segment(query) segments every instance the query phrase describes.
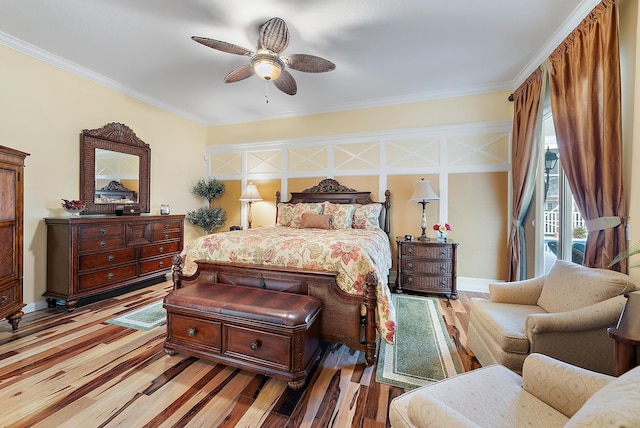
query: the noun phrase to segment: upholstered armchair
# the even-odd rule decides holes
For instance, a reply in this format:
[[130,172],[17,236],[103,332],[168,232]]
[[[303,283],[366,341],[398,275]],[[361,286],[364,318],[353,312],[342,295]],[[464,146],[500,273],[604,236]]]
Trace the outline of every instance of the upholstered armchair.
[[518,282],[490,284],[490,299],[471,298],[467,344],[482,365],[500,364],[520,374],[523,363],[529,353],[541,353],[577,366],[602,373],[613,374],[613,356],[614,342],[607,334],[607,327],[615,327],[626,301],[623,294],[637,289],[628,275],[605,269],[588,268],[574,263],[558,260],[546,276]]
[[478,369],[426,386],[405,393],[391,400],[389,411],[389,420],[393,428],[423,427],[470,428],[489,427],[493,428],[544,427],[640,427],[640,367],[635,368],[617,378],[576,367],[540,354],[531,354],[525,359],[522,377],[503,366],[494,365]]

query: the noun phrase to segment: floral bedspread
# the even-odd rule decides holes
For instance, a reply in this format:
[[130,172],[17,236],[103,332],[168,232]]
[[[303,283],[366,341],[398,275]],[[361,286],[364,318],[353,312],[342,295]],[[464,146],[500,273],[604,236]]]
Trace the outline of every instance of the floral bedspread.
[[338,272],[337,277],[337,285],[344,291],[351,294],[364,295],[365,276],[370,272],[375,272],[378,281],[377,296],[376,326],[382,338],[389,343],[393,343],[396,324],[394,308],[391,301],[387,280],[387,276],[392,263],[389,239],[382,229],[349,229],[341,230],[301,229],[277,226],[227,232],[207,235],[188,243],[182,252],[183,262],[183,273],[189,275],[195,273],[197,266],[194,261],[201,259],[287,267],[294,267]]

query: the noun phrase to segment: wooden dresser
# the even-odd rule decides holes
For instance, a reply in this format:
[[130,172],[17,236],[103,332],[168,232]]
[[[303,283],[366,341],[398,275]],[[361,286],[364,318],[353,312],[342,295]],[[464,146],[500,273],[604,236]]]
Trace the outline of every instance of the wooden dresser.
[[73,310],[79,299],[128,286],[148,282],[149,284],[163,281],[167,272],[171,269],[173,257],[183,249],[183,231],[184,215],[172,215],[154,216],[142,215],[140,216],[76,216],[44,219],[47,226],[47,290],[44,294],[50,307],[54,307],[57,300],[66,300],[67,310]]
[[23,315],[22,309],[25,305],[23,301],[23,181],[24,160],[29,154],[2,146],[0,146],[0,319],[6,318],[15,332]]
[[396,292],[401,293],[405,290],[427,293],[449,294],[451,299],[457,299],[457,243],[450,241],[446,242],[428,241],[406,241],[397,239],[398,252],[397,267]]

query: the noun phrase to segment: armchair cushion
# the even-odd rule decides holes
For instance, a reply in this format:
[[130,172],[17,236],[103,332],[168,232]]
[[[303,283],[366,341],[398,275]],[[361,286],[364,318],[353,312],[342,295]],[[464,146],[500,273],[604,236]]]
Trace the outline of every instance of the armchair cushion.
[[593,394],[589,400],[576,412],[567,424],[566,428],[583,427],[636,427],[640,426],[640,391],[640,367],[636,367],[611,382]]
[[591,268],[561,260],[557,260],[547,275],[537,304],[547,312],[563,312],[581,308],[596,303],[632,290],[635,288],[628,276],[611,270]]
[[610,376],[594,372],[556,360],[544,355],[534,353],[526,358],[523,367],[523,389],[570,418],[574,415],[595,392],[611,382],[614,378]]

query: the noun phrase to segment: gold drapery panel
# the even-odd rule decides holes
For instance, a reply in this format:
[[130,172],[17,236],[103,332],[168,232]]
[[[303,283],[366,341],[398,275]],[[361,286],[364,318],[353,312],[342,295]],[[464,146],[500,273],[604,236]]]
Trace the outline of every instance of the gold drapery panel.
[[[549,57],[551,65],[550,76],[551,102],[560,159],[576,203],[583,217],[587,222],[602,217],[626,217],[623,189],[622,162],[621,90],[618,29],[617,20],[618,8],[615,0],[605,0],[596,7]],[[585,252],[584,266],[606,268],[612,260],[625,246],[624,222],[612,228],[589,231]],[[616,269],[626,271],[626,262],[622,262]]]
[[508,246],[509,261],[507,268],[506,281],[516,281],[522,279],[526,272],[524,252],[524,230],[522,223],[530,205],[535,187],[540,138],[542,109],[541,96],[544,86],[543,72],[539,67],[514,93],[514,114],[512,152],[511,160],[512,168],[512,213],[513,217],[510,227]]

